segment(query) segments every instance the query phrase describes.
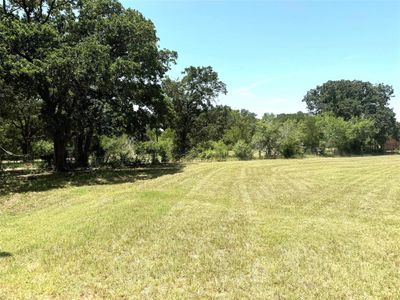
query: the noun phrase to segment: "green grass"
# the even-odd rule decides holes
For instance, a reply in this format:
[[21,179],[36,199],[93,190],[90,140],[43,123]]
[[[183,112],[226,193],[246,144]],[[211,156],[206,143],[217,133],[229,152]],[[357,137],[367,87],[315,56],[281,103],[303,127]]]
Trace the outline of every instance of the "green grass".
[[159,168],[72,174],[68,176],[45,174],[30,180],[16,175],[2,179],[0,191],[0,298],[128,298],[151,299],[202,298],[297,299],[301,298],[332,299],[400,299],[400,156],[336,158],[314,158],[299,160],[276,160],[188,164],[182,168],[174,166]]

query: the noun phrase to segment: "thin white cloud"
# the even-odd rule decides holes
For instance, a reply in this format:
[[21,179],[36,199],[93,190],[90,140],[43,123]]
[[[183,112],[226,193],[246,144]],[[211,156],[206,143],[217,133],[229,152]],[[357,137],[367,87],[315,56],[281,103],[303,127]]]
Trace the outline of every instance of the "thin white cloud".
[[252,89],[259,85],[254,84],[246,87],[241,88],[233,90],[226,95],[220,97],[219,103],[224,105],[228,105],[236,109],[241,109],[243,108],[255,113],[260,117],[265,113],[276,113],[274,114],[283,113],[294,113],[300,110],[304,110],[304,106],[300,101],[299,105],[293,105],[293,103],[296,103],[295,99],[285,97],[270,95],[265,95],[258,93],[254,92]]
[[237,90],[252,90],[261,86],[264,86],[272,82],[272,81],[277,79],[278,78],[274,78],[270,77],[272,78],[267,78],[256,81],[245,87],[243,87]]

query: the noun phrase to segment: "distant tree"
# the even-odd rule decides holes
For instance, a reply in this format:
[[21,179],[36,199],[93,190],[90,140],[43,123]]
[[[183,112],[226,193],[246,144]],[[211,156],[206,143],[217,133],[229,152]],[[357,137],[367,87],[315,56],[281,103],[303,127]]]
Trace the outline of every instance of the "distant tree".
[[322,137],[321,140],[320,147],[323,151],[326,148],[336,148],[341,153],[345,152],[347,144],[347,135],[346,137],[347,126],[346,121],[341,117],[336,117],[331,114],[322,114],[319,116],[317,116],[317,125],[320,129]]
[[215,160],[220,161],[226,160],[226,157],[227,159],[229,153],[228,148],[223,142],[224,141],[212,141],[211,143],[210,141],[210,146],[201,153],[202,158]]
[[130,138],[126,134],[122,134],[124,135],[111,137],[105,136],[100,136],[100,142],[101,146],[105,154],[103,163],[108,164],[114,167],[118,167],[125,164],[129,161],[133,161],[135,154],[134,144]]
[[395,114],[389,106],[389,102],[393,95],[393,88],[388,85],[380,84],[374,85],[368,82],[344,80],[338,81],[329,81],[309,91],[303,99],[306,103],[309,110],[312,114],[331,113],[337,117],[342,117],[345,121],[355,117],[368,118],[373,120],[377,129],[374,139],[382,147],[388,137],[392,134],[395,127]]
[[[170,128],[162,131],[155,129],[148,129],[146,133],[146,140],[142,142],[137,143],[137,151],[139,155],[143,157],[147,156],[150,157],[149,161],[153,164],[155,163],[173,161],[173,132]],[[141,161],[145,162],[146,160]]]
[[43,121],[39,118],[40,114],[41,104],[42,106],[41,100],[35,97],[21,96],[24,98],[19,98],[19,96],[15,95],[15,101],[13,102],[13,106],[9,111],[9,121],[11,125],[14,129],[16,134],[14,137],[18,142],[21,149],[21,153],[25,159],[31,158],[32,152],[32,145],[35,140],[39,138],[39,135],[43,133]]
[[191,145],[195,146],[195,147],[201,144],[204,144],[210,141],[218,141],[222,140],[226,131],[232,126],[233,122],[233,113],[232,109],[228,106],[217,105],[201,113],[195,120],[191,129],[190,133],[190,137]]
[[10,120],[5,120],[3,119],[0,123],[0,155],[4,155],[2,156],[5,157],[9,156],[6,151],[16,154],[21,154],[21,149],[20,145],[16,139],[15,140],[15,136],[18,136],[18,132],[16,130],[9,121]]
[[303,138],[304,150],[309,153],[318,154],[320,140],[321,134],[320,129],[317,125],[316,119],[314,116],[310,116],[308,115],[301,121],[299,121],[299,125],[301,129],[302,127],[303,133]]
[[252,143],[255,149],[259,151],[259,156],[261,156],[261,152],[264,152],[266,158],[271,158],[277,155],[278,135],[278,131],[279,125],[276,121],[275,117],[263,117],[263,119],[257,122],[257,125],[255,133],[252,139]]
[[248,160],[253,158],[253,150],[251,146],[249,144],[242,140],[240,140],[234,145],[233,150],[234,152],[236,157],[241,160]]
[[279,151],[282,156],[286,158],[290,158],[298,155],[302,155],[304,151],[303,146],[304,148],[303,139],[304,141],[303,130],[299,126],[298,122],[288,119],[290,120],[285,121],[279,125],[277,142]]
[[328,148],[336,148],[340,154],[350,153],[362,153],[368,150],[372,146],[374,137],[377,130],[374,121],[371,119],[365,119],[356,117],[347,121],[340,117],[334,117],[333,115],[323,114],[318,116],[316,121],[321,133],[321,142],[320,147],[321,149]]
[[375,122],[371,119],[364,119],[356,117],[351,119],[346,123],[348,123],[347,127],[346,136],[348,145],[347,146],[347,152],[352,153],[362,153],[368,150],[373,143],[374,136],[376,135],[377,130],[375,126]]
[[296,113],[285,113],[277,114],[275,119],[281,122],[284,122],[288,120],[293,120],[297,122],[300,121],[302,121],[308,117],[309,117],[309,114],[300,111]]
[[0,85],[0,121],[4,122],[7,126],[3,127],[5,133],[16,142],[18,143],[20,149],[16,151],[21,154],[23,158],[28,159],[32,152],[32,144],[36,138],[43,133],[43,123],[40,118],[40,113],[42,106],[42,101],[35,96],[35,94],[30,93],[29,89],[23,92],[13,89],[14,85],[5,87]]
[[223,140],[227,144],[232,146],[236,144],[237,142],[241,140],[248,144],[250,144],[252,140],[252,136],[254,135],[256,128],[257,118],[256,114],[244,109],[240,110],[236,110],[232,111],[231,115],[231,123],[229,127],[224,134]]
[[217,73],[210,67],[187,67],[183,73],[183,78],[179,80],[168,79],[164,81],[163,86],[164,92],[170,100],[173,111],[173,128],[175,132],[175,153],[177,157],[185,155],[191,147],[190,142],[189,135],[194,124],[198,116],[203,112],[211,109],[217,98],[221,93],[226,94],[226,87],[224,83],[220,81]]
[[398,141],[400,141],[400,122],[396,122],[396,125],[395,130],[393,134],[393,138]]
[[298,128],[303,129],[303,138],[302,136],[303,141],[304,151],[316,154],[318,151],[320,133],[317,125],[316,124],[316,120],[312,114],[300,112],[295,113],[283,114],[278,114],[274,120],[279,123],[283,123],[289,120],[291,120],[298,124]]
[[266,121],[271,121],[275,120],[277,116],[275,114],[271,113],[264,113],[261,119],[261,120]]

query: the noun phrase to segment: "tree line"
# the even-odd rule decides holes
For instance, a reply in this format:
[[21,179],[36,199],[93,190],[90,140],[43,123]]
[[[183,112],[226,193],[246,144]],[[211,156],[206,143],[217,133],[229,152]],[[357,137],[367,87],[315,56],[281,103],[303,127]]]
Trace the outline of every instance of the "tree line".
[[9,0],[1,2],[0,17],[0,150],[4,157],[16,156],[24,159],[43,158],[58,172],[75,167],[87,167],[91,164],[130,164],[178,160],[183,158],[224,159],[232,154],[241,159],[251,159],[255,153],[265,158],[302,156],[306,153],[325,154],[334,151],[340,154],[362,153],[382,150],[387,138],[399,138],[399,127],[389,103],[394,92],[391,86],[354,80],[329,81],[307,92],[303,100],[307,105],[309,113],[265,115],[260,119],[255,114],[245,110],[235,110],[227,106],[217,105],[217,98],[228,90],[212,67],[187,67],[179,79],[171,79],[166,74],[177,59],[177,52],[159,48],[155,25],[138,11],[125,8],[116,0],[70,0],[16,1]]

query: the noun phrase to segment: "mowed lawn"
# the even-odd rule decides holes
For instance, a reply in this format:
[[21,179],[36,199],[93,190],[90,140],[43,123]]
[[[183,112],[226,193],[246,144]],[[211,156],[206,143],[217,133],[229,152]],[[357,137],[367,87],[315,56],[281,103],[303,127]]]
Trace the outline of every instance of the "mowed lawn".
[[187,164],[181,168],[177,167],[93,174],[78,174],[64,178],[57,175],[48,175],[32,180],[4,181],[0,198],[0,299],[29,298],[124,298],[155,299],[198,298],[297,299],[301,298],[332,299],[400,299],[400,156],[352,158],[316,158],[296,160],[272,160]]

